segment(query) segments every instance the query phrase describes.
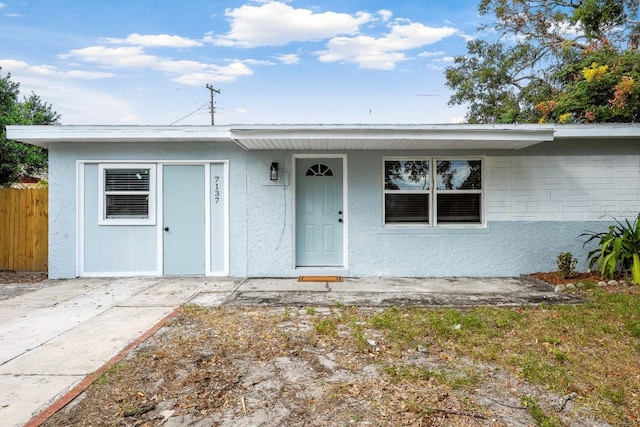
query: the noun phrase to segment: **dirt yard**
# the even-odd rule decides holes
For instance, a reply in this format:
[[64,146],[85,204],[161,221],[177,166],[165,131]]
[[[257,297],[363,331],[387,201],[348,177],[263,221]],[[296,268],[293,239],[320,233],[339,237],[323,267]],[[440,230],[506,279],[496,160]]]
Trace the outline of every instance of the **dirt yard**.
[[380,312],[375,309],[333,308],[294,308],[224,307],[209,309],[187,306],[182,313],[137,349],[130,357],[115,365],[78,399],[53,417],[45,426],[374,426],[523,426],[544,425],[606,426],[575,405],[576,394],[558,395],[541,386],[534,386],[508,370],[488,364],[475,362],[436,340],[414,348],[400,350],[392,346],[378,330],[368,327],[371,317]]

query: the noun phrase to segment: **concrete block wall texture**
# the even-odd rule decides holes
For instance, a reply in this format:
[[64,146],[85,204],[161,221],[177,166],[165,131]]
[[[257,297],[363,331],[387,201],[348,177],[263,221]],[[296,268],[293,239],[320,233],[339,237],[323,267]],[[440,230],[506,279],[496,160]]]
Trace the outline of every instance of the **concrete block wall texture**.
[[640,211],[640,156],[628,155],[600,156],[563,156],[553,157],[545,156],[486,158],[485,163],[485,197],[487,217],[488,221],[500,220],[559,221],[594,221],[615,218],[634,218]]
[[[557,253],[570,251],[580,260],[579,269],[586,269],[586,255],[588,251],[579,235],[588,230],[606,229],[612,218],[633,218],[640,210],[640,155],[627,155],[623,146],[610,155],[573,148],[550,156],[542,149],[519,152],[451,152],[447,153],[352,151],[346,153],[348,181],[346,198],[345,231],[347,235],[347,266],[336,271],[346,276],[405,276],[409,277],[448,276],[511,276],[538,271],[555,270]],[[50,149],[51,199],[50,278],[74,277],[76,273],[76,160],[114,160],[123,159],[140,161],[185,160],[229,160],[230,240],[230,275],[234,277],[294,277],[301,274],[294,261],[294,200],[293,164],[295,152],[265,151],[246,152],[231,144],[60,144]],[[393,227],[383,225],[382,161],[389,156],[462,157],[482,157],[486,225],[467,227]],[[270,162],[278,162],[284,185],[271,185],[268,174]]]

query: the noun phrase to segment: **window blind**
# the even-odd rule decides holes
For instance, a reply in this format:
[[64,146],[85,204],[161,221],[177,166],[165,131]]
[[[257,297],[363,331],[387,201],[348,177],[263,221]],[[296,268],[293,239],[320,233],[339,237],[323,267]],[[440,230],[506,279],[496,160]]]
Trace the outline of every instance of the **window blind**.
[[425,193],[414,194],[398,193],[387,193],[385,196],[385,223],[429,223],[429,194]]

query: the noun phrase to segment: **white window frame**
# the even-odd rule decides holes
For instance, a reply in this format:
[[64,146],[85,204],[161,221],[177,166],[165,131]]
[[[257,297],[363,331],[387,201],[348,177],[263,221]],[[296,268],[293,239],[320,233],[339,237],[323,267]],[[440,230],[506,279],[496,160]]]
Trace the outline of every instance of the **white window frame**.
[[[400,227],[423,227],[430,226],[433,222],[433,208],[432,204],[433,200],[433,175],[432,171],[433,167],[433,162],[431,157],[418,157],[408,156],[406,157],[387,157],[383,158],[382,167],[382,180],[383,198],[382,202],[383,210],[383,222],[385,226]],[[388,190],[385,188],[386,184],[386,161],[408,161],[429,162],[429,175],[427,179],[430,187],[426,190]],[[428,200],[429,205],[428,214],[428,222],[386,222],[386,198],[388,194],[411,194],[415,195],[420,194],[424,195]]]
[[[98,225],[156,225],[156,163],[102,163],[98,165],[99,170],[98,175],[99,184],[98,211]],[[105,170],[111,170],[114,169],[149,169],[149,190],[142,193],[136,191],[135,194],[148,194],[148,218],[106,218],[106,198],[108,193],[105,189]],[[119,192],[114,194],[125,194],[130,192]]]
[[[382,158],[382,223],[385,228],[433,228],[437,227],[442,228],[448,227],[455,228],[476,228],[485,226],[485,214],[484,189],[485,163],[483,157],[447,156],[390,156]],[[481,188],[478,190],[437,190],[437,161],[460,161],[480,161],[481,169]],[[429,190],[420,191],[416,190],[386,190],[385,186],[386,172],[385,161],[429,161]],[[423,193],[428,194],[429,202],[429,222],[408,222],[404,223],[386,222],[386,194],[400,194],[405,193],[412,194]],[[438,224],[437,217],[437,200],[438,194],[461,194],[459,193],[476,194],[480,194],[480,221],[471,223],[465,222],[445,222]]]
[[[450,156],[451,157],[441,157],[433,158],[433,170],[432,174],[433,190],[433,222],[434,226],[438,226],[437,204],[438,194],[480,194],[480,201],[479,222],[444,222],[439,226],[470,227],[475,227],[484,225],[484,171],[484,163],[482,158]],[[469,190],[465,189],[449,190],[438,190],[437,185],[437,161],[479,161],[481,174],[480,186],[479,190],[475,189]]]

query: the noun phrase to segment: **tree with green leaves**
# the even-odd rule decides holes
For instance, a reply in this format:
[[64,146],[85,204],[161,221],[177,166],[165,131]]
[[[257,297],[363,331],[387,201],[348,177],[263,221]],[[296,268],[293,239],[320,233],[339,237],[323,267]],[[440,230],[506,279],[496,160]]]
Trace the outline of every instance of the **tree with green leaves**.
[[[475,39],[468,42],[467,53],[456,57],[454,64],[446,69],[447,86],[454,91],[449,105],[468,105],[466,119],[469,123],[600,122],[637,122],[640,118],[640,28],[638,0],[480,0],[479,13],[484,16],[493,15],[496,19],[486,34],[495,38],[488,40]],[[490,26],[482,26],[480,30],[486,30]]]
[[7,186],[18,180],[21,175],[30,175],[40,173],[47,169],[47,151],[39,147],[26,145],[16,141],[6,140],[6,125],[48,125],[57,124],[60,118],[59,114],[52,110],[52,106],[42,101],[40,97],[33,93],[29,96],[19,99],[19,84],[11,80],[11,74],[7,73],[5,77],[0,74],[0,186]]

